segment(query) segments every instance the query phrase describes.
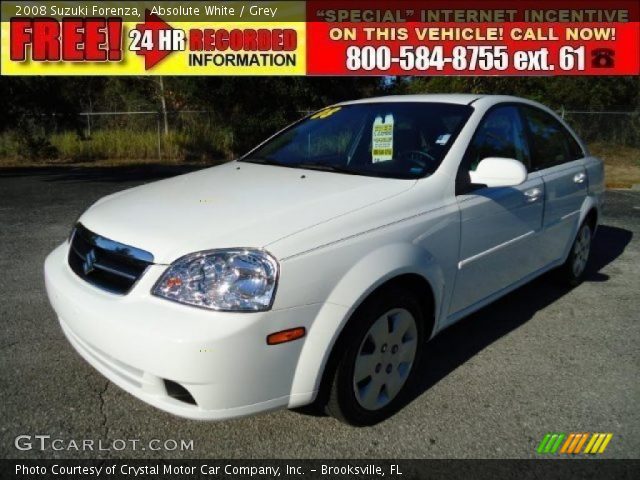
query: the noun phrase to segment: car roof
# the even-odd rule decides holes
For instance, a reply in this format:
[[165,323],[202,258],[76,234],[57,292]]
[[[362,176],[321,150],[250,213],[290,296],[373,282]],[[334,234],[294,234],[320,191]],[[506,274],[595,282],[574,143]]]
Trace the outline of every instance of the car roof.
[[498,95],[472,94],[411,94],[409,95],[395,95],[376,97],[342,102],[337,105],[347,105],[373,103],[400,102],[414,102],[437,103],[448,103],[464,105],[468,105],[475,102],[481,98],[492,103],[497,103],[514,101],[521,102],[530,103],[530,101],[519,97]]

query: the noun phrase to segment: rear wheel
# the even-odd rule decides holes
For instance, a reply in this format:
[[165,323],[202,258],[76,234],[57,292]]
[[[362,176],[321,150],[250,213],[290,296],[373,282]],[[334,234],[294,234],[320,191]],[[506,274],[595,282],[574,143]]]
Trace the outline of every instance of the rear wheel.
[[371,425],[382,421],[398,409],[402,404],[413,378],[414,368],[418,362],[423,349],[424,337],[422,312],[419,304],[411,293],[397,288],[389,288],[367,301],[355,314],[343,335],[345,349],[335,370],[327,407],[328,413],[344,422],[355,425]]
[[581,225],[566,262],[560,269],[564,278],[571,286],[575,286],[579,284],[583,281],[591,251],[593,232],[590,223],[586,222]]

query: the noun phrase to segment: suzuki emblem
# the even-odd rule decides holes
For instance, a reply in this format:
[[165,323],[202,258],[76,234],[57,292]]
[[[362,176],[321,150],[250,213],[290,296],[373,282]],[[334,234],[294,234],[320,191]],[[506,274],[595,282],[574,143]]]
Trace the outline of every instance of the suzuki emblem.
[[92,248],[87,254],[83,263],[83,271],[85,275],[87,275],[93,271],[96,260],[96,256],[95,252]]

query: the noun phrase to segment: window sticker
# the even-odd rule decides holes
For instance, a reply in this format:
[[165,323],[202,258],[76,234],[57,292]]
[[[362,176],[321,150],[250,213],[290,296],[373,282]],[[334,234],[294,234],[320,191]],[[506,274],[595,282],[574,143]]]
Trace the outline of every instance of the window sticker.
[[334,107],[325,109],[318,112],[311,116],[310,119],[323,119],[328,117],[339,111],[342,107],[337,106],[339,107]]
[[387,114],[383,121],[381,116],[376,117],[373,124],[372,137],[372,162],[375,163],[393,160],[393,144],[394,118],[392,114]]
[[435,143],[439,145],[446,145],[449,140],[451,136],[450,134],[443,134],[439,136],[438,137]]

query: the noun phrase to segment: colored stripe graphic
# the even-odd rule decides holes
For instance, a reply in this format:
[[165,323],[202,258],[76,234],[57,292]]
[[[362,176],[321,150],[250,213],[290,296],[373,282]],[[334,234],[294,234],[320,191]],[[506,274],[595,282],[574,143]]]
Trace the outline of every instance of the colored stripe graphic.
[[575,433],[571,433],[568,437],[563,446],[560,452],[561,454],[567,453],[567,451],[569,447],[573,441],[575,437]]
[[612,433],[608,433],[600,448],[598,452],[600,454],[604,453],[604,452],[612,438],[613,434]]
[[592,449],[590,453],[595,453],[599,450],[600,446],[603,441],[605,436],[607,436],[604,434],[599,434],[598,438]]
[[592,448],[596,441],[597,440],[598,434],[593,434],[590,439],[585,450],[585,453],[590,453]]
[[565,433],[549,433],[544,436],[537,449],[537,453],[542,454],[555,454],[562,442],[565,437]]
[[593,454],[601,454],[605,451],[613,436],[613,433],[578,433],[574,432],[569,434],[559,433],[547,433],[543,438],[536,450],[538,454],[555,454],[555,453],[576,455],[580,453]]
[[612,437],[612,433],[594,433],[591,438],[584,453],[593,454],[600,454],[604,452],[610,441]]
[[578,444],[573,452],[575,454],[581,453],[580,452],[587,439],[589,434],[588,433],[584,433]]
[[558,434],[557,439],[554,444],[550,451],[550,453],[555,454],[559,447],[562,441],[565,437],[565,434]]
[[537,449],[537,453],[542,454],[540,453],[544,453],[545,448],[548,442],[552,435],[552,434],[549,433],[544,436]]
[[569,447],[568,451],[566,452],[569,454],[573,454],[577,446],[579,441],[581,441],[582,437],[583,434],[575,434],[574,439]]

